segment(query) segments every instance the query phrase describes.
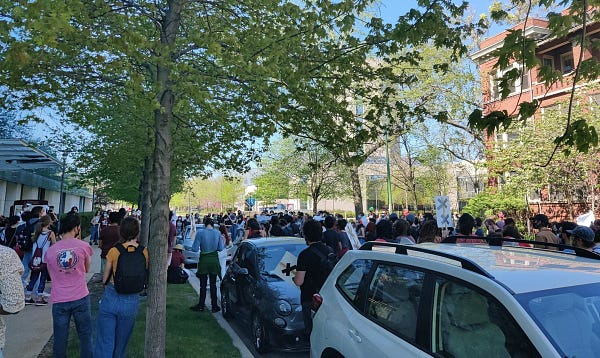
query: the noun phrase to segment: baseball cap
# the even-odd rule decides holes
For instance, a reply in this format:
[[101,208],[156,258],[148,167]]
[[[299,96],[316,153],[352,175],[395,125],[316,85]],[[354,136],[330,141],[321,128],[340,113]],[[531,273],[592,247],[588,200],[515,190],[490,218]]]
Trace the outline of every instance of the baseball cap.
[[591,228],[583,226],[577,226],[575,229],[571,230],[566,230],[567,233],[588,242],[594,242],[595,234],[593,230]]
[[398,219],[398,215],[394,212],[392,212],[389,216],[390,220],[394,220]]

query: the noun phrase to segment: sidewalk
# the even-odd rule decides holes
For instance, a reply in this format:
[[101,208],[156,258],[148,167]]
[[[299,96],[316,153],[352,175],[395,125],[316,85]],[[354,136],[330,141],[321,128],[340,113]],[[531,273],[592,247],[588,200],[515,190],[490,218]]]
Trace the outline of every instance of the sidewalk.
[[[52,304],[45,306],[40,306],[28,305],[19,313],[15,315],[4,315],[7,327],[6,338],[6,344],[4,352],[4,358],[37,358],[40,353],[52,335]],[[213,315],[220,326],[228,333],[232,340],[234,345],[240,352],[242,358],[253,358],[253,355],[227,321],[222,316],[219,312]],[[86,275],[87,282],[96,273],[100,272],[100,249],[96,246],[92,246],[94,253],[90,271]],[[192,272],[189,282],[196,292],[199,293],[199,281]],[[51,282],[46,284],[46,293],[51,292]],[[207,307],[210,302],[210,293],[207,296]]]
[[[3,316],[6,322],[7,329],[6,336],[6,344],[4,352],[4,358],[37,358],[40,353],[52,335],[52,304],[45,306],[40,306],[28,305],[19,313],[15,315],[7,315]],[[96,273],[100,271],[100,249],[96,246],[92,246],[94,253],[92,260],[90,271],[86,275],[87,281]],[[46,293],[51,292],[52,282],[46,284]]]

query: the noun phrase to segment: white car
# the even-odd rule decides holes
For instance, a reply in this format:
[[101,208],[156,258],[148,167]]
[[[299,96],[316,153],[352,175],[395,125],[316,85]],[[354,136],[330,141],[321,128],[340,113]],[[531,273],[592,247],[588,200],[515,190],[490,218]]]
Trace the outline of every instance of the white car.
[[314,296],[314,326],[311,336],[311,357],[463,357],[600,357],[600,256],[578,250],[582,257],[559,252],[511,246],[495,247],[485,245],[439,244],[405,245],[373,242],[345,254],[330,275],[319,293]]

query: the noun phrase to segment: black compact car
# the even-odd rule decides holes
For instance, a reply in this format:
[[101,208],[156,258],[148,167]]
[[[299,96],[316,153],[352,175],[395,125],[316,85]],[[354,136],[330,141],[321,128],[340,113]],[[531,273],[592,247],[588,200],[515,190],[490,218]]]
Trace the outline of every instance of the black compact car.
[[271,349],[286,351],[305,351],[309,349],[309,338],[305,333],[300,300],[300,290],[292,281],[297,258],[300,252],[307,247],[303,239],[287,237],[252,239],[241,243],[230,264],[221,285],[221,303],[222,313],[225,318],[234,318],[251,329],[254,345],[258,352],[263,353]]

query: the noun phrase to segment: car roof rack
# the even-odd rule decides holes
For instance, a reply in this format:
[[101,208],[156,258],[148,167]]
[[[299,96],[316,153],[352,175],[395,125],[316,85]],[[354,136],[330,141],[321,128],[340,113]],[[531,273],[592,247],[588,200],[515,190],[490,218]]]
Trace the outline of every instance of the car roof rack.
[[[489,239],[496,239],[509,242],[522,243],[530,244],[531,245],[546,246],[546,248],[536,247],[510,246],[517,248],[527,249],[548,250],[547,246],[548,247],[554,247],[560,249],[569,249],[574,251],[575,256],[593,259],[600,260],[600,255],[585,249],[569,245],[537,241],[532,241],[523,239],[505,238],[494,238],[484,237],[489,243]],[[565,252],[561,250],[551,250],[551,252],[559,253],[573,256],[572,253]]]
[[407,245],[389,242],[369,241],[363,244],[358,250],[372,250],[373,247],[394,247],[396,254],[408,255],[408,251],[414,251],[421,252],[450,259],[459,262],[462,268],[492,279],[496,278],[476,263],[467,258],[447,253],[429,249],[416,245]]

